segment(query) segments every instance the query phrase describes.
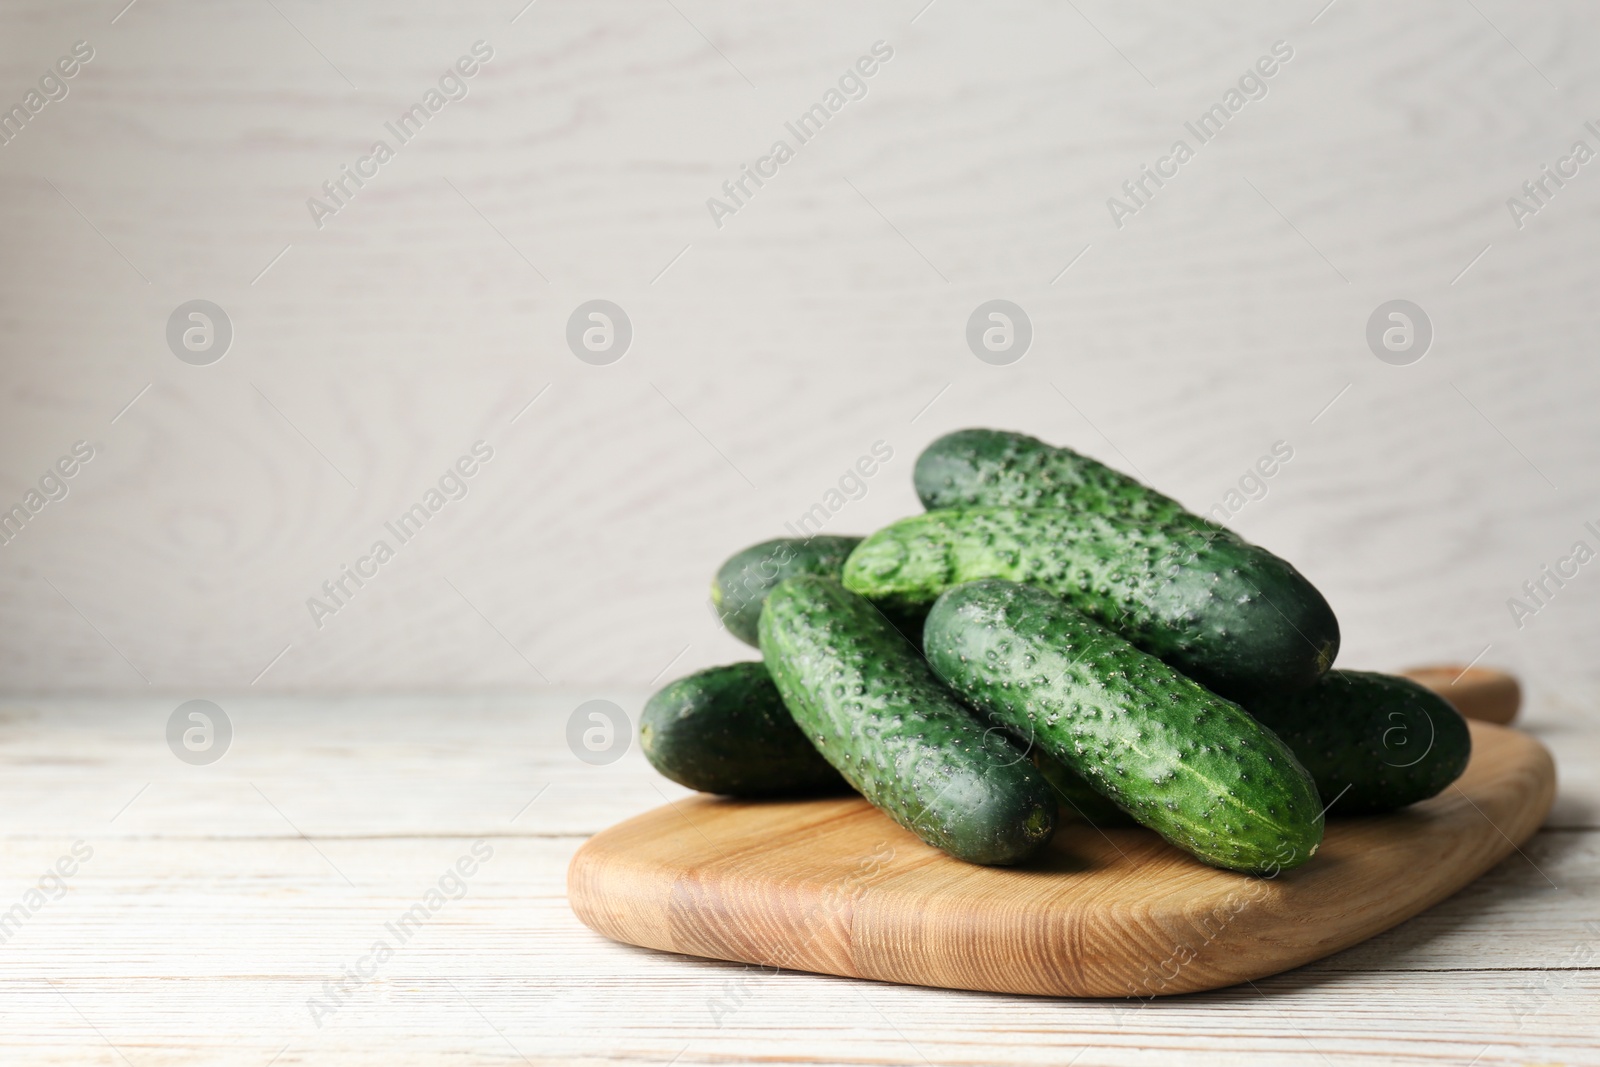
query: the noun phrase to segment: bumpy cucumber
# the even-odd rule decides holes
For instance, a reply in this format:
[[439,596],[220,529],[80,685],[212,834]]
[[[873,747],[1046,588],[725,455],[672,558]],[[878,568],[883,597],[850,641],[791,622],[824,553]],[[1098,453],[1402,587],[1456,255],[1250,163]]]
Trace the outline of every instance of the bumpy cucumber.
[[836,580],[800,575],[783,581],[770,595],[759,619],[760,644],[768,669],[792,716],[819,751],[862,795],[925,842],[968,862],[1000,865],[1021,862],[1044,846],[1054,831],[1057,804],[1051,790],[1020,747],[1000,730],[989,729],[934,676],[923,657],[870,603],[846,591]]
[[934,441],[917,457],[913,477],[919,498],[927,509],[973,506],[1055,507],[1150,523],[1182,522],[1210,529],[1214,524],[1189,512],[1176,501],[1091,458],[1064,447],[1054,447],[1025,434],[990,429],[970,429],[953,432]]
[[966,699],[1079,774],[1139,822],[1206,863],[1259,874],[1299,866],[1316,851],[1323,833],[1322,807],[1313,780],[1281,740],[1235,704],[1218,697],[1039,588],[990,579],[957,587],[939,597],[926,622],[925,649],[932,669]]
[[747,547],[726,560],[717,572],[711,587],[711,599],[724,625],[733,636],[754,647],[758,644],[758,621],[763,603],[773,587],[786,578],[798,574],[814,574],[837,578],[849,553],[862,541],[859,537],[818,535],[810,538],[779,538]]
[[1337,619],[1318,591],[1286,561],[1219,528],[1143,524],[1092,513],[1056,509],[980,508],[943,509],[901,520],[867,538],[852,553],[844,568],[844,585],[891,611],[908,612],[927,606],[949,587],[981,578],[999,578],[1039,585],[1225,697],[1242,700],[1266,693],[1290,692],[1308,687],[1332,664],[1340,641]]
[[1462,774],[1471,755],[1471,736],[1465,719],[1443,698],[1409,679],[1368,672],[1334,670],[1303,693],[1248,704],[1249,711],[1287,744],[1311,773],[1332,816],[1373,814],[1395,810],[1438,794]]
[[812,745],[791,718],[764,664],[756,662],[710,668],[672,682],[653,695],[645,706],[640,725],[641,746],[651,765],[668,778],[693,790],[737,796],[798,795],[845,789],[847,784]]

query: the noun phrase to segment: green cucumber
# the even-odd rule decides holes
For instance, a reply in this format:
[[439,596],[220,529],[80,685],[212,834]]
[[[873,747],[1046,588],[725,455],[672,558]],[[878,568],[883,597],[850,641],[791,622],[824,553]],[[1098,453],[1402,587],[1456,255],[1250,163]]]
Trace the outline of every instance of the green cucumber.
[[860,537],[818,535],[808,538],[778,538],[747,547],[726,560],[718,570],[711,586],[711,601],[725,627],[734,636],[752,647],[758,644],[758,621],[762,606],[771,589],[784,579],[797,574],[814,574],[837,578],[849,553],[862,541]]
[[937,600],[926,622],[925,647],[932,670],[959,694],[1078,774],[1135,819],[1208,864],[1252,873],[1273,873],[1305,863],[1321,843],[1324,821],[1316,785],[1288,747],[1237,705],[1219,697],[1039,588],[991,579],[951,589]]
[[975,579],[996,578],[1031,583],[1052,593],[1218,693],[1234,699],[1304,689],[1331,666],[1339,644],[1338,620],[1317,590],[1286,561],[1219,528],[1143,524],[1093,513],[1051,509],[974,507],[937,510],[898,521],[861,542],[844,565],[844,585],[894,613],[924,609],[946,589]]
[[1036,746],[1031,753],[1032,761],[1054,791],[1063,809],[1073,817],[1096,827],[1121,827],[1135,825],[1134,821],[1113,802],[1090,786],[1087,781]]
[[674,681],[653,695],[645,705],[640,724],[641,747],[653,768],[682,786],[705,792],[748,797],[808,794],[846,789],[843,779],[809,742],[789,714],[763,663],[753,662],[709,668]]
[[[1327,817],[1359,816],[1388,813],[1439,794],[1463,773],[1471,756],[1471,734],[1465,719],[1442,697],[1409,679],[1370,672],[1332,670],[1306,691],[1252,704],[1250,714],[1278,735],[1313,777],[1320,796],[1327,799]],[[1033,759],[1064,803],[1094,825],[1113,825],[1119,810],[1079,776],[1035,747]]]
[[[733,636],[752,646],[758,646],[758,624],[761,608],[772,588],[787,577],[803,573],[839,579],[849,553],[862,541],[861,537],[817,535],[809,538],[779,538],[748,547],[728,559],[718,571],[711,588],[711,602],[721,621]],[[894,626],[919,647],[925,610],[894,611],[880,607]]]
[[967,506],[1055,507],[1156,524],[1183,522],[1211,529],[1214,524],[1187,511],[1180,503],[1097,461],[1065,447],[1055,447],[1022,433],[989,429],[966,429],[947,434],[926,447],[916,461],[913,478],[919,499],[928,510]]
[[1249,712],[1286,742],[1310,771],[1333,816],[1353,816],[1389,812],[1439,794],[1464,772],[1471,754],[1471,736],[1465,719],[1443,698],[1409,679],[1369,672],[1334,670],[1303,693],[1250,703]]
[[998,865],[1019,863],[1042,849],[1054,831],[1057,806],[1052,793],[1023,750],[1001,731],[989,729],[935,677],[920,653],[868,602],[847,592],[835,579],[799,575],[785,580],[771,592],[759,619],[760,646],[769,671],[792,716],[823,756],[867,799],[923,841],[968,862]]

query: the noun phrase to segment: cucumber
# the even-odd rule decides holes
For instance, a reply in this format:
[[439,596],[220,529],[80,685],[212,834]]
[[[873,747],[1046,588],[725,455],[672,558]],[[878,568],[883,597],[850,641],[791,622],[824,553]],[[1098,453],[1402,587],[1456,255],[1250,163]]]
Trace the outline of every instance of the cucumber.
[[727,631],[750,646],[758,645],[757,627],[762,605],[771,589],[785,578],[798,574],[816,574],[837,578],[847,557],[862,539],[858,537],[817,535],[809,538],[778,538],[747,547],[726,560],[718,570],[711,586],[711,601]]
[[705,792],[746,797],[811,794],[846,789],[846,782],[809,742],[789,714],[763,663],[753,662],[709,668],[674,681],[655,693],[645,705],[640,726],[641,747],[652,766],[667,778],[689,788]]
[[1327,670],[1338,651],[1339,633],[1336,617],[1318,591],[1286,561],[1219,528],[1203,530],[1180,525],[1146,525],[1094,513],[1049,509],[974,507],[937,510],[898,521],[867,538],[852,552],[844,567],[844,585],[894,613],[922,610],[949,587],[986,577],[1026,582],[1049,591],[1216,692],[1237,700],[1305,689]]
[[1250,713],[1287,743],[1311,773],[1332,815],[1355,816],[1393,811],[1441,793],[1464,772],[1471,754],[1471,736],[1465,719],[1443,698],[1409,679],[1369,672],[1334,670],[1305,692],[1249,704]]
[[868,602],[847,592],[835,579],[797,575],[774,588],[759,619],[760,646],[769,671],[792,716],[823,756],[867,799],[923,841],[971,863],[1002,865],[1019,863],[1042,849],[1054,831],[1057,806],[1053,794],[1024,751],[1001,731],[988,728],[935,677],[920,653]]
[[1065,447],[1055,447],[1022,433],[989,429],[965,429],[935,439],[919,456],[914,467],[914,482],[919,498],[928,510],[966,506],[1051,507],[1102,514],[1137,522],[1164,524],[1178,522],[1214,529],[1213,523],[1187,511],[1180,503],[1097,461]]
[[1050,785],[1062,807],[1070,816],[1096,827],[1122,827],[1135,825],[1134,821],[1113,802],[1098,792],[1081,776],[1072,771],[1036,746],[1031,753],[1032,762]]
[[1324,821],[1316,785],[1288,747],[1236,704],[1220,698],[1039,588],[991,579],[953,588],[936,601],[926,623],[925,647],[932,670],[963,697],[1064,764],[1141,823],[1208,864],[1252,873],[1273,873],[1305,863],[1321,843]]

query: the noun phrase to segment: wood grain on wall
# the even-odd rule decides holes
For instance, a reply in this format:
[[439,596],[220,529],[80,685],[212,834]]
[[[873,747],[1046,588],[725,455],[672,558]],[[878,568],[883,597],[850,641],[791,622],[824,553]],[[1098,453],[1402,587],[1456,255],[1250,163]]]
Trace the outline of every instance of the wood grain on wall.
[[[895,456],[827,528],[862,533],[918,507],[908,479],[915,453],[937,434],[972,423],[1014,427],[1091,452],[1206,510],[1280,439],[1295,456],[1232,523],[1302,567],[1340,612],[1347,665],[1377,667],[1480,655],[1533,677],[1592,673],[1600,579],[1584,570],[1519,628],[1506,602],[1600,520],[1600,455],[1592,349],[1600,179],[1586,166],[1518,230],[1505,201],[1583,137],[1600,19],[1582,5],[1307,5],[900,5],[464,4],[445,10],[309,3],[177,5],[10,4],[0,38],[0,102],[17,99],[79,39],[95,56],[0,154],[0,506],[10,506],[79,439],[95,457],[0,555],[0,684],[14,691],[510,688],[605,680],[631,685],[751,653],[716,629],[704,588],[722,557],[799,517],[877,440]],[[306,604],[478,440],[495,450],[469,487],[319,628]],[[1105,203],[1280,40],[1294,50],[1266,88],[1119,229]],[[494,57],[319,230],[305,204],[480,39]],[[854,99],[719,228],[705,203],[881,39],[894,50]],[[1033,348],[1011,367],[983,365],[964,346],[966,316],[995,296],[1017,301],[1033,319]],[[204,368],[179,362],[163,340],[168,314],[195,297],[221,304],[236,328],[227,357]],[[1394,297],[1422,304],[1437,334],[1421,363],[1390,367],[1366,349],[1367,316]],[[593,297],[623,305],[636,335],[620,363],[591,367],[566,350],[567,316]]]

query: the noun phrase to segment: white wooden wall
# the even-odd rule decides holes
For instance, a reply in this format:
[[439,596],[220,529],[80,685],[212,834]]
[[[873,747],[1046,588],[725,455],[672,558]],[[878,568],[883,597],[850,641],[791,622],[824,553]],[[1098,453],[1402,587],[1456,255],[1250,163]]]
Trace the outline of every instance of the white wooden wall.
[[[0,153],[0,509],[12,506],[80,439],[95,456],[0,554],[0,687],[17,692],[519,688],[563,683],[647,686],[659,676],[753,654],[717,630],[704,591],[722,557],[797,518],[879,439],[895,456],[827,529],[863,533],[918,507],[908,479],[916,452],[935,435],[966,424],[1014,427],[1092,452],[1204,510],[1280,439],[1295,456],[1233,525],[1301,566],[1340,612],[1348,666],[1477,657],[1536,678],[1594,673],[1600,564],[1590,564],[1519,630],[1505,602],[1600,520],[1595,344],[1600,163],[1588,164],[1518,229],[1506,202],[1600,120],[1600,14],[1575,0],[1532,7],[1502,0],[1168,3],[918,0],[760,5],[705,0],[423,4],[12,0],[0,8],[0,104],[9,107],[80,40],[94,56]],[[454,501],[319,630],[305,604],[480,439],[494,454]],[[1280,40],[1294,57],[1139,213],[1116,228],[1105,203]],[[880,40],[894,50],[867,87],[719,229],[705,203]],[[305,203],[481,39],[493,59],[320,230]],[[1010,367],[982,364],[964,344],[967,315],[990,298],[1015,300],[1034,322],[1032,350]],[[632,348],[609,367],[581,363],[563,340],[572,309],[595,297],[621,304],[634,324]],[[1419,302],[1437,334],[1420,363],[1392,367],[1366,348],[1368,314],[1395,297]],[[225,308],[236,335],[220,362],[194,367],[167,349],[167,316],[193,298]]]

